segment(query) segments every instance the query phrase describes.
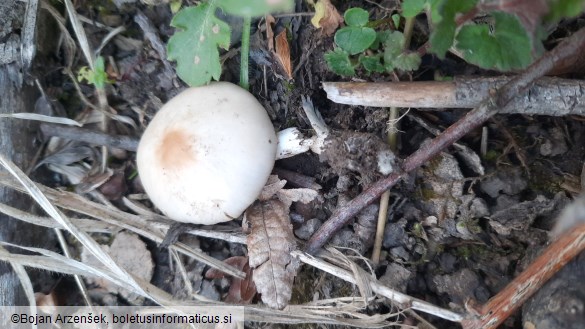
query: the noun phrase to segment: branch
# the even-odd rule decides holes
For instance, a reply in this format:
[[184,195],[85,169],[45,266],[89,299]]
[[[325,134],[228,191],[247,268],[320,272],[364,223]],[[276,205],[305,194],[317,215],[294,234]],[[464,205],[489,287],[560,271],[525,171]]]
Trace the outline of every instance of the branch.
[[[455,108],[477,108],[485,98],[489,97],[491,91],[499,88],[511,80],[511,77],[501,76],[499,77],[463,77],[457,78],[453,81],[383,82],[379,83],[357,82],[324,82],[323,87],[329,99],[337,103],[352,105],[379,107],[412,107],[420,109]],[[533,86],[527,92],[512,99],[508,107],[498,113],[517,113],[533,115],[563,116],[568,115],[585,115],[585,81],[547,77],[544,77],[535,81]]]
[[136,138],[130,136],[118,135],[112,135],[99,131],[83,128],[66,126],[58,124],[44,122],[40,124],[40,129],[45,137],[56,137],[89,143],[90,144],[101,145],[113,148],[117,148],[132,151],[136,151],[138,146],[139,140]]
[[469,317],[461,322],[464,329],[488,329],[495,328],[504,321],[512,314],[547,281],[565,265],[585,249],[585,224],[580,224],[554,242],[525,270],[502,290],[485,304],[479,308],[477,315]]
[[546,53],[523,73],[509,81],[493,95],[489,96],[481,105],[468,113],[462,118],[430,142],[422,146],[404,161],[402,172],[395,173],[378,181],[344,206],[337,209],[332,215],[309,240],[306,247],[306,251],[311,254],[315,254],[334,234],[348,223],[350,219],[358,213],[365,207],[373,202],[386,190],[392,187],[410,172],[419,167],[456,141],[500,111],[508,110],[508,105],[516,96],[521,94],[538,78],[545,74],[554,67],[555,62],[564,60],[585,47],[585,27],[570,36],[551,51]]

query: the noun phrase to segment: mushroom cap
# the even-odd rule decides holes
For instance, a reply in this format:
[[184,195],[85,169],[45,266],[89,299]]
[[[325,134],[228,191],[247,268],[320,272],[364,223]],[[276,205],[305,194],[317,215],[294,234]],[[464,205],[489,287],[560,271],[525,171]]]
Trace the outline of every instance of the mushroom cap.
[[166,215],[176,221],[198,224],[210,225],[231,220],[240,216],[250,204],[254,202],[266,182],[274,164],[277,144],[274,128],[263,106],[247,91],[234,84],[223,82],[217,82],[206,86],[187,89],[167,102],[154,117],[146,129],[140,141],[137,153],[138,172],[145,190],[153,203]]

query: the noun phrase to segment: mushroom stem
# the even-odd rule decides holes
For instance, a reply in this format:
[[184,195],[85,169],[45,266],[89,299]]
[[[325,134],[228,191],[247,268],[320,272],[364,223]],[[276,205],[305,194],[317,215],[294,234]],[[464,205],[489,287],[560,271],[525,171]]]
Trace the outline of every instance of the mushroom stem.
[[297,127],[293,127],[285,129],[277,133],[278,143],[276,159],[282,159],[294,156],[306,152],[310,150],[317,154],[321,154],[326,139],[329,135],[329,129],[318,111],[313,105],[311,100],[305,97],[302,97],[302,107],[312,127],[315,131],[316,135],[306,139]]

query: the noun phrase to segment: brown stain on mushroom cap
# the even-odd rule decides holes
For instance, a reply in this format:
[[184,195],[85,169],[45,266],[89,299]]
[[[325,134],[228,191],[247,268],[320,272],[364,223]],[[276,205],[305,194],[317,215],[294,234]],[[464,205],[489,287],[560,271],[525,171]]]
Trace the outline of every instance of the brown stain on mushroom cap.
[[162,141],[157,147],[157,154],[160,154],[159,160],[160,162],[160,166],[165,169],[179,169],[194,163],[196,159],[194,147],[191,135],[181,130],[173,130],[166,132]]

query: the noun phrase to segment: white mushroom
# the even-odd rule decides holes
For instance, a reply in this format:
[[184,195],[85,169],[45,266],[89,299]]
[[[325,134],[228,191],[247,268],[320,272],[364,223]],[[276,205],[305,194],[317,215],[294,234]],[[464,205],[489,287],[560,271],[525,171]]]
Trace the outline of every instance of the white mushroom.
[[[338,148],[336,143],[324,143],[331,133],[320,115],[308,99],[303,98],[303,108],[316,134],[306,139],[297,128],[284,129],[276,136],[272,124],[263,107],[249,92],[233,84],[225,82],[217,82],[206,86],[187,89],[169,101],[155,116],[143,134],[137,150],[137,166],[143,186],[153,203],[165,214],[173,220],[189,223],[210,225],[238,218],[258,196],[266,182],[273,167],[275,160],[293,156],[309,150],[319,154],[330,148]],[[395,162],[394,157],[384,153],[378,155],[378,163]],[[377,170],[383,174],[389,174],[393,168],[379,164]]]
[[257,197],[265,183],[274,165],[277,143],[273,126],[262,105],[247,91],[231,83],[217,82],[206,86],[187,89],[166,103],[149,124],[141,139],[137,154],[137,166],[143,186],[153,203],[165,214],[174,220],[189,223],[210,225],[231,220],[240,216]]

